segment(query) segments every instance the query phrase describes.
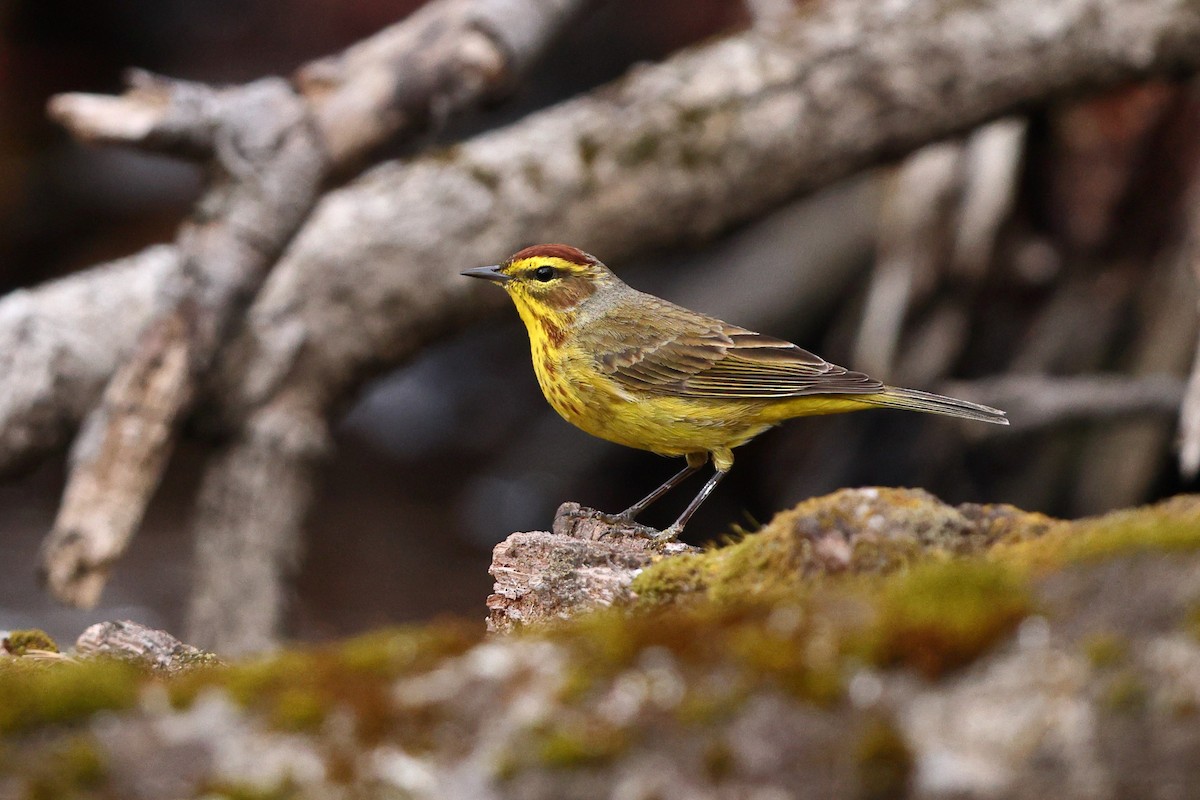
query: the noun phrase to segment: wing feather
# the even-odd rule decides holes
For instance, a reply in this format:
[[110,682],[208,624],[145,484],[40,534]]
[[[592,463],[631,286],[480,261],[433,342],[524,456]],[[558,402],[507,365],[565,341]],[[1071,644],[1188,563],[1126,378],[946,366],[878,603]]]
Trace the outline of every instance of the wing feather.
[[759,334],[688,310],[643,294],[636,317],[619,309],[609,309],[602,325],[589,326],[594,335],[589,337],[598,368],[632,391],[700,398],[751,399],[778,399],[810,395],[876,393],[883,390],[883,384],[865,375],[830,363],[787,341]]

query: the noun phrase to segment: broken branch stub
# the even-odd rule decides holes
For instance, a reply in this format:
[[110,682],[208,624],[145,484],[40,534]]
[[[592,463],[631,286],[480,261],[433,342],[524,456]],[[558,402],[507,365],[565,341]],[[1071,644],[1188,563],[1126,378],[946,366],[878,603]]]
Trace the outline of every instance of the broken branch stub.
[[143,337],[138,350],[110,383],[88,425],[80,432],[72,457],[71,475],[54,525],[43,544],[41,567],[43,581],[55,596],[72,605],[88,608],[95,607],[111,565],[124,551],[146,508],[135,499],[150,497],[172,449],[175,414],[190,400],[192,360],[189,311],[184,306],[154,323]]

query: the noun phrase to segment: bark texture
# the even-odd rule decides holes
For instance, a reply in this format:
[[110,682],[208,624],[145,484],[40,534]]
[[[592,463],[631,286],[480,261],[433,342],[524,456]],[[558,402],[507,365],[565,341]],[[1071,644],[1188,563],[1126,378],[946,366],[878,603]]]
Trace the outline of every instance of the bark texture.
[[487,600],[489,631],[508,631],[520,625],[568,618],[584,611],[630,601],[633,596],[629,588],[634,577],[646,566],[662,558],[700,549],[679,542],[657,543],[648,537],[653,531],[638,532],[627,526],[614,526],[597,518],[594,511],[566,502],[556,512],[552,533],[542,531],[514,533],[494,548],[490,573],[495,579],[493,593]]

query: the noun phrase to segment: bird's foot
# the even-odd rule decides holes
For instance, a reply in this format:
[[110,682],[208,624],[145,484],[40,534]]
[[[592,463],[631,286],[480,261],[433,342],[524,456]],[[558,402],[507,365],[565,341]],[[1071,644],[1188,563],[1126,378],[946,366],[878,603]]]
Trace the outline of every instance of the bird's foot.
[[625,513],[611,514],[580,506],[575,503],[564,503],[557,512],[554,526],[555,532],[566,533],[580,538],[599,539],[614,535],[631,535],[659,541],[663,534],[655,529],[635,522],[632,516]]
[[665,529],[655,534],[653,538],[657,542],[664,543],[677,541],[682,531],[681,527],[673,523]]

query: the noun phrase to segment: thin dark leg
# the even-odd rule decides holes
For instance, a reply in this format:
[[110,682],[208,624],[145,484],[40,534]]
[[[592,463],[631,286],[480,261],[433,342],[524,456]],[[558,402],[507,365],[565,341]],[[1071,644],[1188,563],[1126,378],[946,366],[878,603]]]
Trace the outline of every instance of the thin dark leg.
[[667,539],[677,538],[691,517],[699,507],[725,476],[728,471],[717,470],[679,517],[670,527],[663,531],[662,538]]
[[702,464],[693,466],[689,463],[683,469],[645,497],[624,511],[615,516],[622,520],[632,521],[639,514],[701,468]]

